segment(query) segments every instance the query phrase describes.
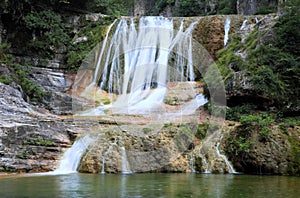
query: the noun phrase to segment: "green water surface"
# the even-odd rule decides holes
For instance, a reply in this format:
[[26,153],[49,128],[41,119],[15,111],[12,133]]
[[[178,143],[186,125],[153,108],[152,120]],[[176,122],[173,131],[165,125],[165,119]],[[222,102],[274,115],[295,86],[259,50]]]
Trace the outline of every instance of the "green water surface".
[[133,197],[137,198],[144,197],[244,197],[242,198],[251,197],[273,197],[271,198],[281,197],[285,198],[290,197],[300,198],[300,177],[272,176],[227,175],[201,174],[142,174],[120,175],[113,175],[107,174],[103,175],[91,174],[83,174],[75,173],[66,175],[27,176],[0,177],[0,197],[29,197],[50,197],[54,198],[58,197],[75,198],[80,197],[84,198],[89,197]]

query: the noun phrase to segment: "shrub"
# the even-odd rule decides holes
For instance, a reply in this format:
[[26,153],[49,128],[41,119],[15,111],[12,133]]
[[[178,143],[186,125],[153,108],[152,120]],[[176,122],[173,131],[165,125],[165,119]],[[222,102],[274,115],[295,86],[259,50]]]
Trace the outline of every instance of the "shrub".
[[30,46],[36,53],[50,57],[54,54],[55,50],[56,50],[68,44],[70,40],[70,38],[66,32],[62,19],[60,14],[50,10],[45,10],[37,12],[31,12],[27,14],[24,18],[25,24],[28,29],[32,31],[35,36],[30,42]]
[[239,121],[240,117],[243,115],[245,115],[253,113],[253,107],[250,105],[247,104],[239,106],[231,107],[226,111],[226,119],[228,120]]
[[253,115],[241,116],[240,120],[241,124],[245,127],[245,130],[250,131],[258,131],[260,135],[260,141],[265,141],[268,139],[271,132],[271,130],[270,128],[272,124],[274,124],[275,121],[270,115],[266,114],[260,114],[258,115]]

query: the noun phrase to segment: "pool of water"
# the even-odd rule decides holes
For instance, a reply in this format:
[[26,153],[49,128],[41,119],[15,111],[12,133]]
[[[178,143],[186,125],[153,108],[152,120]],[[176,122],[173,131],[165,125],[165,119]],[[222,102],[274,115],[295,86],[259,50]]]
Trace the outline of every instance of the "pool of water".
[[74,173],[66,175],[31,175],[0,177],[0,197],[65,197],[69,198],[86,197],[176,197],[262,197],[270,197],[274,198],[279,197],[300,197],[300,177],[270,176],[229,175],[199,174],[142,174],[120,175],[113,175],[107,174],[103,175]]

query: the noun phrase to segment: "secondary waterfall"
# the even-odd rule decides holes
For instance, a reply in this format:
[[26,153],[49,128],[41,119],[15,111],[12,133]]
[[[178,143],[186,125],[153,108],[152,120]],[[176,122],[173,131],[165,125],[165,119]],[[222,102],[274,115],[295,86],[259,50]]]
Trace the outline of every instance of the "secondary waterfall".
[[240,30],[244,29],[247,25],[247,21],[249,20],[246,20],[248,19],[244,20],[240,29]]
[[219,141],[216,146],[216,151],[218,156],[222,158],[226,164],[227,168],[228,166],[229,172],[230,173],[237,173],[234,169],[233,167],[225,155],[221,154],[219,150],[220,143],[223,137],[223,135],[221,135],[221,137]]
[[224,46],[226,46],[228,42],[229,39],[228,36],[230,28],[231,19],[230,18],[226,18],[224,26],[225,35],[224,36]]
[[[184,28],[184,21],[181,22],[177,31],[174,30],[174,24],[172,20],[162,17],[140,17],[138,28],[135,23],[135,19],[121,19],[116,27],[113,35],[108,40],[113,24],[109,27],[101,48],[98,53],[98,57],[93,80],[83,93],[84,96],[91,90],[96,90],[104,94],[113,96],[108,99],[109,102],[102,99],[99,103],[103,105],[89,111],[83,113],[82,115],[103,115],[105,110],[110,109],[110,113],[121,114],[148,114],[160,112],[163,108],[165,97],[168,90],[168,83],[173,82],[183,82],[195,80],[192,52],[192,31],[196,22],[191,23],[188,28]],[[207,101],[204,97],[199,97],[190,104],[194,110],[201,105],[205,104]],[[187,110],[182,112],[192,113]],[[199,103],[199,98],[203,100]]]
[[86,150],[90,144],[94,142],[94,139],[93,139],[88,135],[85,136],[75,141],[71,148],[70,148],[65,152],[61,161],[58,169],[53,172],[59,174],[61,173],[64,174],[69,173],[76,172],[80,162],[81,158],[83,154]]
[[130,166],[129,168],[129,163],[128,161],[125,147],[122,146],[121,148],[122,164],[122,172],[123,174],[127,174],[131,173]]

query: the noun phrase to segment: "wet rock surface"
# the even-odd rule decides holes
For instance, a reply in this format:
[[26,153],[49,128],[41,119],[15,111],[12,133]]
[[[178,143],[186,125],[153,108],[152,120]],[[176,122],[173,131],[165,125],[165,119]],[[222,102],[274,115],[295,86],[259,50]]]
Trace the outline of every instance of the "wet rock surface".
[[[300,131],[298,126],[285,128],[277,126],[272,126],[271,128],[272,132],[266,140],[262,140],[259,131],[253,130],[251,136],[242,141],[238,138],[241,131],[246,129],[242,126],[234,127],[225,139],[224,137],[224,150],[238,172],[253,174],[268,174],[291,175],[299,175],[298,155],[299,144],[298,146]],[[232,146],[234,144],[237,146]]]
[[[24,101],[21,91],[10,86],[0,83],[0,171],[11,172],[43,172],[53,170],[55,169],[63,151],[72,144],[72,141],[83,126],[87,127],[89,125],[75,123],[71,118],[62,119],[52,114],[46,110],[32,105]],[[90,121],[85,121],[83,122],[87,123]]]

